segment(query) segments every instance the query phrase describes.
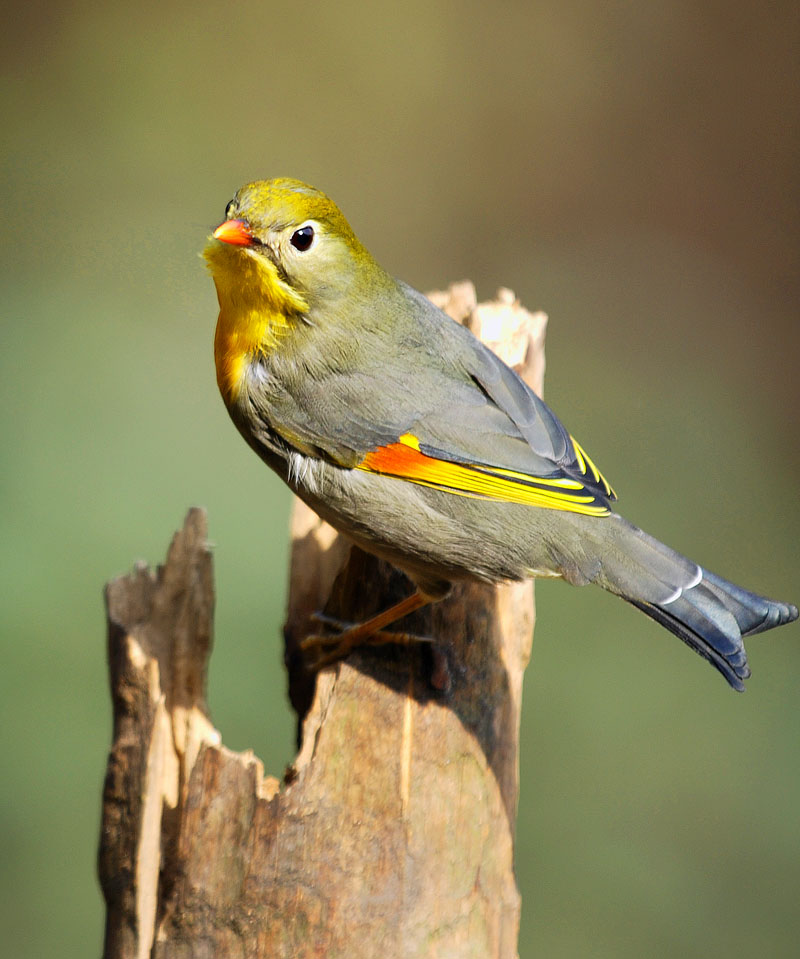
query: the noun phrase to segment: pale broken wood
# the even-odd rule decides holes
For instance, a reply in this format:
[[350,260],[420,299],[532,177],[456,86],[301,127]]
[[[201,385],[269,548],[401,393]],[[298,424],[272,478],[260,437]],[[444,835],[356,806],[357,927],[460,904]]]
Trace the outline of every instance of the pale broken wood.
[[[153,574],[142,566],[106,587],[114,731],[104,796],[99,872],[108,908],[105,957],[423,957],[515,957],[520,904],[513,873],[513,843],[518,785],[518,737],[523,670],[530,656],[534,602],[530,583],[498,587],[462,583],[448,600],[407,620],[410,631],[436,637],[449,662],[450,688],[444,692],[431,682],[433,660],[425,646],[360,650],[313,681],[303,673],[297,642],[312,629],[309,616],[321,607],[346,620],[357,620],[405,595],[409,587],[401,573],[357,550],[298,502],[294,512],[289,607],[285,631],[292,698],[302,720],[302,747],[285,783],[265,775],[257,758],[225,749],[207,714],[205,680],[211,638],[213,591],[204,513],[193,509],[173,541],[166,564]],[[466,323],[540,390],[546,317],[523,310],[507,290],[492,304],[476,305],[473,285],[461,284],[433,297],[459,321]]]

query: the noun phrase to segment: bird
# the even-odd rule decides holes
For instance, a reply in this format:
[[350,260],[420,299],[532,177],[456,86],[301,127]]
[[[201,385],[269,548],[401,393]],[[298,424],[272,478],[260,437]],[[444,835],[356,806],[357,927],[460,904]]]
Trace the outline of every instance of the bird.
[[718,670],[733,689],[741,692],[750,673],[743,638],[798,619],[798,607],[762,597],[711,573],[623,518],[615,509],[616,494],[591,458],[544,401],[486,346],[409,285],[384,270],[362,244],[336,204],[323,192],[293,178],[249,182],[236,192],[203,252],[220,303],[213,348],[218,388],[232,420],[246,442],[311,509],[363,549],[391,562],[407,574],[415,591],[363,624],[344,624],[325,663],[343,657],[357,645],[385,640],[387,628],[409,613],[447,597],[455,581],[474,580],[495,583],[537,577],[560,578],[575,586],[594,584],[622,598],[670,631]]

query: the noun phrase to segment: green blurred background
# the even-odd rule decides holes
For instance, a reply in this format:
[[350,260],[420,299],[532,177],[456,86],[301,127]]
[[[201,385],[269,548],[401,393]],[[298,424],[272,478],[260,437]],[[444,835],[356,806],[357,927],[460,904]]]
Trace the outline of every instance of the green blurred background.
[[[105,675],[102,584],[140,558],[158,562],[189,504],[208,507],[218,583],[217,634],[209,686],[213,716],[228,746],[254,749],[277,774],[294,754],[278,637],[285,593],[287,493],[237,437],[216,394],[211,353],[216,302],[198,253],[238,185],[259,176],[296,175],[331,193],[380,262],[422,290],[470,276],[483,298],[509,284],[527,306],[549,312],[547,397],[617,487],[624,514],[724,576],[785,599],[800,600],[798,304],[799,201],[798,4],[687,2],[436,3],[408,0],[404,5],[229,3],[32,3],[8,11],[3,40],[3,131],[2,518],[0,900],[3,952],[17,959],[98,955],[104,914],[94,872],[110,707]],[[754,676],[746,696],[734,695],[715,672],[640,614],[600,592],[544,583],[537,588],[538,624],[525,693],[518,860],[523,906],[521,957],[796,956],[800,938],[800,629],[794,626],[749,643]]]

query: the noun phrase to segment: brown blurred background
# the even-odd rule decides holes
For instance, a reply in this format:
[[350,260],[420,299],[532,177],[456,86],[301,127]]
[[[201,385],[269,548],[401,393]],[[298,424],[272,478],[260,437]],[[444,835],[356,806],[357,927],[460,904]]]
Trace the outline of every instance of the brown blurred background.
[[[9,7],[3,41],[4,316],[0,354],[2,629],[0,801],[0,916],[5,953],[18,959],[98,954],[103,912],[94,874],[100,791],[111,725],[104,666],[102,583],[141,556],[157,562],[190,503],[209,508],[219,593],[210,695],[214,718],[229,746],[253,747],[275,774],[292,758],[292,723],[284,692],[279,631],[284,599],[288,495],[238,438],[216,394],[211,355],[216,299],[197,254],[237,186],[257,176],[296,175],[330,192],[381,263],[422,290],[470,276],[486,298],[502,283],[549,316],[547,396],[616,486],[624,514],[724,576],[785,599],[800,600],[798,303],[800,7],[795,3],[652,2],[542,2],[360,4],[182,3],[95,4],[77,1]],[[797,900],[800,883],[800,629],[793,627],[750,641],[754,677],[745,696],[735,696],[712,670],[634,610],[598,592],[544,583],[537,590],[539,617],[526,689],[517,870],[524,903],[520,957],[795,956],[800,935]]]

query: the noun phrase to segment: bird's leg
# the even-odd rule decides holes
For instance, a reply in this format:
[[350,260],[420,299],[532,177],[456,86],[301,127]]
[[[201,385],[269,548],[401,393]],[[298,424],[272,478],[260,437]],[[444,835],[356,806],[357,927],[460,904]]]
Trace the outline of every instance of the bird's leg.
[[[321,612],[315,612],[310,618],[315,622],[336,631],[338,635],[326,636],[310,636],[304,641],[309,647],[331,645],[338,644],[341,634],[361,624],[345,621]],[[364,642],[370,645],[379,645],[391,643],[424,642],[432,641],[427,637],[399,631],[379,630],[370,634]]]
[[417,590],[410,596],[360,624],[345,624],[324,615],[317,615],[317,619],[342,630],[338,636],[332,637],[313,635],[307,637],[299,643],[304,652],[323,648],[330,650],[313,664],[313,669],[319,669],[344,658],[358,645],[381,645],[394,642],[401,643],[424,640],[423,638],[406,633],[385,631],[384,627],[388,626],[407,615],[420,609],[434,601]]

